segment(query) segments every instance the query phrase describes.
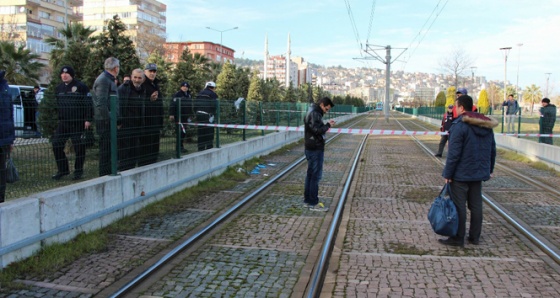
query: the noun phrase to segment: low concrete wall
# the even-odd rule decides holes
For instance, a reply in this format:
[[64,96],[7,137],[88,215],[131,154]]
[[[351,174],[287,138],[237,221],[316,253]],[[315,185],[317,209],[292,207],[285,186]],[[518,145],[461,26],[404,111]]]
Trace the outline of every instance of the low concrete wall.
[[[26,198],[5,202],[0,205],[0,269],[13,262],[29,257],[44,245],[56,242],[66,242],[80,233],[92,231],[106,226],[141,209],[147,205],[194,185],[208,177],[221,174],[230,166],[241,163],[249,159],[270,153],[286,145],[300,140],[303,136],[303,132],[276,132],[267,135],[184,156],[183,158],[168,160],[123,172],[116,176],[106,176],[36,194]],[[359,115],[353,114],[334,119],[340,123],[351,119]]]
[[[526,156],[535,161],[540,161],[560,172],[560,147],[536,142],[511,136],[506,136],[499,134],[495,134],[495,139],[498,146],[502,148],[507,149]],[[441,120],[429,118],[424,116],[417,116],[417,118],[425,122],[435,125],[439,127],[441,124]]]

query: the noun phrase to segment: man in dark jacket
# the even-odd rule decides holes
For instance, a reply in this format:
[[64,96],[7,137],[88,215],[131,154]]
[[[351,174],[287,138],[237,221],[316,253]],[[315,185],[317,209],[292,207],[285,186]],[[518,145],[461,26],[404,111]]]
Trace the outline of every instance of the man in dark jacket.
[[122,85],[118,87],[118,95],[120,107],[120,115],[118,123],[119,130],[118,135],[118,142],[119,170],[122,171],[134,168],[138,164],[141,145],[140,140],[143,134],[145,106],[149,99],[143,84],[145,77],[142,69],[134,69],[131,74],[130,79],[125,81]]
[[[540,108],[539,131],[540,134],[553,134],[553,130],[556,118],[556,107],[554,104],[550,104],[550,99],[544,97],[541,102],[542,107]],[[553,141],[552,137],[539,137],[539,143],[543,143],[553,145]]]
[[52,140],[53,147],[53,151],[57,166],[57,173],[51,178],[58,181],[64,176],[69,174],[69,169],[68,160],[64,150],[65,144],[68,139],[71,139],[76,156],[74,167],[74,173],[73,180],[80,180],[83,176],[83,168],[85,160],[86,145],[83,137],[84,131],[90,128],[92,119],[92,105],[91,98],[88,97],[89,89],[85,84],[75,79],[75,72],[71,66],[63,66],[60,71],[60,75],[62,82],[57,86],[55,90],[58,114],[58,126]]
[[497,126],[498,122],[483,115],[472,111],[473,100],[470,96],[462,95],[455,102],[459,116],[454,122],[450,130],[449,144],[446,164],[442,175],[446,183],[450,183],[451,189],[451,197],[457,208],[459,219],[458,235],[438,240],[445,245],[458,246],[463,246],[466,231],[466,203],[471,213],[468,242],[472,244],[479,244],[483,219],[482,200],[482,182],[490,179],[494,169],[496,153],[496,145],[494,137],[493,128]]
[[[194,107],[196,114],[196,122],[206,124],[214,122],[214,116],[218,97],[215,92],[216,84],[211,81],[206,83],[205,89],[204,89],[198,94],[194,103]],[[198,151],[201,151],[213,148],[214,132],[214,127],[198,126],[197,129],[197,143]]]
[[[115,82],[120,69],[120,64],[119,60],[113,57],[108,57],[104,63],[104,70],[96,79],[93,86],[92,93],[95,115],[96,127],[99,138],[99,176],[102,176],[111,174],[110,130],[111,95],[118,95],[117,94],[117,87]],[[115,96],[116,100],[113,106],[119,107],[118,101],[118,97]],[[118,118],[118,108],[116,112]]]
[[[169,120],[173,122],[177,119],[177,123],[181,122],[182,123],[191,122],[193,117],[192,98],[189,90],[190,86],[187,82],[182,82],[180,86],[180,90],[175,93],[170,103],[169,110]],[[180,127],[181,147],[181,152],[187,152],[184,146],[183,142],[186,138],[189,129],[187,124]],[[177,112],[177,106],[179,100],[181,113],[180,116]]]
[[[453,110],[454,106],[453,105],[449,105],[447,111],[443,116],[441,125],[440,130],[442,132],[448,132],[451,127],[453,120]],[[441,135],[438,151],[434,156],[437,157],[442,157],[442,154],[449,137],[449,133],[445,135]]]
[[163,94],[160,92],[159,81],[156,77],[157,73],[157,65],[154,63],[148,63],[144,69],[145,80],[142,85],[149,98],[145,103],[143,134],[140,141],[141,145],[139,156],[139,166],[150,164],[157,162],[160,148],[160,143],[161,131],[163,128],[163,118],[164,114],[163,109]]
[[1,69],[0,74],[0,203],[5,202],[6,180],[6,159],[12,148],[15,137],[15,133],[12,100],[8,90],[9,86],[7,81],[4,79],[5,71]]
[[304,119],[304,130],[305,154],[308,164],[307,172],[304,191],[304,205],[314,211],[328,211],[328,208],[319,202],[318,193],[319,187],[319,183],[322,177],[323,162],[324,158],[325,135],[328,130],[335,125],[335,121],[331,119],[325,125],[322,118],[334,105],[330,98],[325,97],[319,100],[317,104],[313,104]]

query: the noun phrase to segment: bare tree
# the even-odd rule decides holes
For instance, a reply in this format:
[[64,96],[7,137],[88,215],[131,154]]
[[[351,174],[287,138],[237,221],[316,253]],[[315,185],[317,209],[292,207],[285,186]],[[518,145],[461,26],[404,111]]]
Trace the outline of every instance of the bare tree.
[[4,15],[0,16],[0,40],[5,40],[15,42],[15,41],[20,42],[23,40],[21,34],[23,32],[18,32],[17,22],[16,15],[12,14],[13,15]]
[[454,86],[458,88],[459,78],[463,73],[473,65],[474,61],[464,50],[460,48],[456,48],[451,52],[449,56],[444,57],[440,60],[439,64],[443,72],[452,76],[454,80]]

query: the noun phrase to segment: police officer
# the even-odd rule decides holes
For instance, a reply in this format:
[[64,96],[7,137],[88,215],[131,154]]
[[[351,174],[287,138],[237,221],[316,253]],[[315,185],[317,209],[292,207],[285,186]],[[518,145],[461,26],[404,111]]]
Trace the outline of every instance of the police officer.
[[[197,96],[195,103],[196,118],[198,123],[204,124],[213,123],[218,95],[214,91],[216,87],[216,83],[211,81],[206,83],[205,88]],[[201,151],[213,148],[214,128],[205,126],[197,126],[198,151]]]
[[[182,82],[180,86],[180,90],[174,94],[171,102],[169,108],[169,121],[175,121],[177,115],[177,101],[180,101],[181,112],[181,116],[180,121],[183,123],[192,121],[192,117],[193,113],[192,108],[192,99],[190,91],[190,85],[186,82]],[[188,152],[184,147],[183,141],[186,139],[189,128],[185,125],[182,125],[180,134],[181,138],[181,152]],[[179,120],[177,117],[177,123]]]
[[160,148],[160,143],[161,131],[163,128],[163,119],[164,115],[163,104],[163,95],[160,91],[159,80],[156,78],[157,74],[157,65],[154,63],[148,63],[145,67],[144,72],[145,76],[145,80],[142,84],[148,97],[145,104],[144,122],[143,133],[140,140],[141,144],[139,166],[150,164],[157,162]]
[[72,142],[76,156],[74,168],[74,173],[73,180],[80,180],[83,176],[83,167],[85,160],[86,145],[82,137],[84,130],[90,129],[92,118],[92,104],[91,99],[87,95],[89,91],[88,87],[81,82],[75,79],[75,70],[70,66],[63,66],[60,71],[60,75],[62,82],[55,89],[59,122],[52,141],[54,154],[57,166],[57,172],[51,179],[58,180],[69,174],[69,169],[68,160],[64,151],[66,141],[70,138]]

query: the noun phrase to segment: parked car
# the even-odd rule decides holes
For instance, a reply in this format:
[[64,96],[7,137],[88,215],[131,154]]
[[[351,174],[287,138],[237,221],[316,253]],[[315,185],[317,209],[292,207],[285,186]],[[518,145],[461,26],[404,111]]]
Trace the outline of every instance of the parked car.
[[16,137],[22,137],[26,138],[35,137],[40,137],[37,125],[37,119],[38,103],[35,97],[33,86],[29,86],[9,85],[8,91],[12,99],[14,111],[14,122]]

